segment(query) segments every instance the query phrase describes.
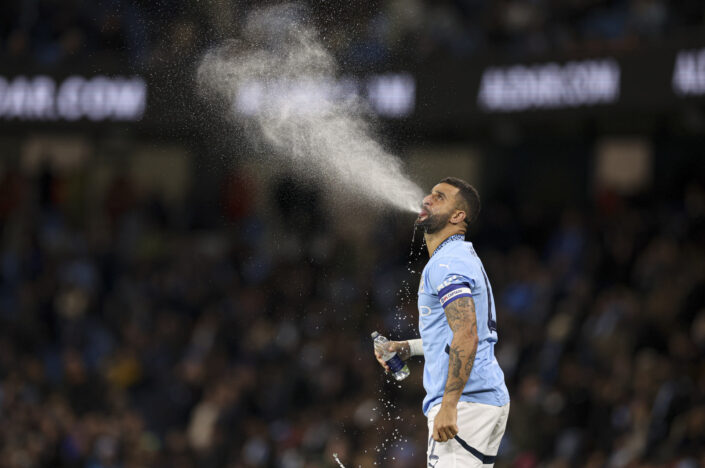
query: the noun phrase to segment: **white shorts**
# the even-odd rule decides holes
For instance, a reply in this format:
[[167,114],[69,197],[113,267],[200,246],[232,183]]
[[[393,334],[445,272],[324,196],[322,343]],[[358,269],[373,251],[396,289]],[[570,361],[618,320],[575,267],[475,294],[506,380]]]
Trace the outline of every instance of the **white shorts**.
[[493,466],[495,457],[506,428],[510,403],[500,407],[472,402],[461,402],[458,403],[458,415],[457,419],[459,431],[455,438],[442,443],[435,441],[432,436],[434,419],[440,408],[440,403],[429,410],[428,417],[429,437],[427,455],[427,468],[457,468]]

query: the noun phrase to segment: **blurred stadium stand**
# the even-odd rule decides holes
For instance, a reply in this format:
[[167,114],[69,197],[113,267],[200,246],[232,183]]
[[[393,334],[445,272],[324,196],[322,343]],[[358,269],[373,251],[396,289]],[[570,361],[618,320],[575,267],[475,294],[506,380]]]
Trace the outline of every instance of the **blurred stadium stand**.
[[[369,331],[379,329],[403,339],[414,333],[416,272],[425,261],[418,237],[411,247],[411,218],[390,213],[369,214],[356,204],[332,213],[325,193],[278,170],[261,168],[262,150],[243,141],[195,96],[192,67],[206,47],[235,34],[254,1],[35,0],[0,4],[0,323],[0,467],[172,468],[335,467],[333,452],[348,466],[414,467],[424,465],[427,439],[419,361],[400,389],[386,382],[372,355]],[[393,72],[413,77],[413,90],[379,88],[369,96],[386,141],[426,187],[450,171],[475,183],[484,197],[484,210],[471,237],[492,279],[497,301],[500,341],[497,350],[512,395],[512,413],[497,467],[705,466],[705,106],[705,8],[701,1],[457,1],[378,0],[366,2],[317,2],[311,8],[327,45],[362,89]],[[611,59],[620,69],[614,102],[493,110],[478,104],[486,70],[567,63]],[[59,94],[69,78],[78,76],[98,94],[95,77],[145,81],[144,103],[127,120],[99,109],[68,119],[33,89]],[[386,115],[378,109],[404,108],[399,97],[414,97],[409,115]],[[504,96],[524,96],[508,84]]]
[[[533,54],[587,51],[594,52],[635,49],[677,37],[701,32],[705,20],[702,3],[696,0],[665,1],[661,0],[589,0],[562,2],[547,0],[506,0],[495,2],[480,0],[373,0],[345,2],[311,2],[310,8],[314,19],[321,27],[328,45],[342,61],[350,60],[367,64],[381,63],[400,58],[421,61],[435,54],[465,58],[485,54],[506,54],[521,58]],[[39,0],[27,2],[5,2],[0,11],[0,33],[3,61],[54,66],[66,63],[78,64],[86,57],[119,60],[135,65],[173,61],[196,53],[211,40],[234,35],[246,16],[242,13],[252,7],[275,3],[246,0],[189,2],[184,0],[153,2],[142,0],[111,0],[106,2]]]

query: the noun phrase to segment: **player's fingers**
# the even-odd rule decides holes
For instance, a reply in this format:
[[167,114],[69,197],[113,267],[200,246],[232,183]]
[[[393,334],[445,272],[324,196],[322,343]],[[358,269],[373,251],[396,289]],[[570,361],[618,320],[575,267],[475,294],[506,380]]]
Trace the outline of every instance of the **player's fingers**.
[[375,356],[379,364],[387,371],[389,371],[389,367],[386,363],[382,358],[380,354],[375,351]]
[[451,429],[452,428],[446,427],[444,432],[445,438],[444,436],[445,441],[451,440],[454,436]]
[[387,371],[389,371],[390,368],[389,367],[385,361],[381,359],[378,359],[379,364]]
[[444,427],[441,423],[435,428],[437,435],[437,439],[435,439],[439,442],[445,442],[446,440],[446,436],[445,432]]
[[445,429],[441,426],[440,425],[437,429],[438,437],[437,441],[440,442],[445,442],[446,438]]
[[454,437],[456,433],[454,426],[455,425],[448,425],[444,427],[444,431],[445,433],[447,438],[450,439]]
[[439,427],[437,422],[435,420],[433,423],[433,438],[436,442],[440,442],[441,440],[440,427]]

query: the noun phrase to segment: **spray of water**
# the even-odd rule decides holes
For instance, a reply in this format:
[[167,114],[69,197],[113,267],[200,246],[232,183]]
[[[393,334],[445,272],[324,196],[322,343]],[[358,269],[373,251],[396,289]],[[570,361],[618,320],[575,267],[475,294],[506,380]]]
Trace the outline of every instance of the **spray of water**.
[[248,18],[239,39],[229,41],[205,53],[196,72],[199,88],[210,97],[226,101],[232,118],[239,120],[248,136],[264,142],[274,151],[279,163],[285,163],[302,176],[317,178],[323,188],[334,195],[357,198],[378,206],[391,206],[401,210],[417,212],[423,194],[420,188],[407,177],[400,160],[388,152],[373,138],[365,105],[353,87],[336,80],[337,68],[335,60],[322,44],[315,29],[305,22],[305,8],[295,4],[286,4],[253,11]]

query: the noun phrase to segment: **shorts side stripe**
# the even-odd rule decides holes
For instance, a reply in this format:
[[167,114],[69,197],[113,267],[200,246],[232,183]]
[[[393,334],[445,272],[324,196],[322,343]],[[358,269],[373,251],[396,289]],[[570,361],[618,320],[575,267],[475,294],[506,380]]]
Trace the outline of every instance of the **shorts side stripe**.
[[495,462],[496,456],[491,456],[485,455],[480,452],[476,449],[471,446],[456,434],[455,438],[463,448],[469,452],[484,464],[491,464]]

